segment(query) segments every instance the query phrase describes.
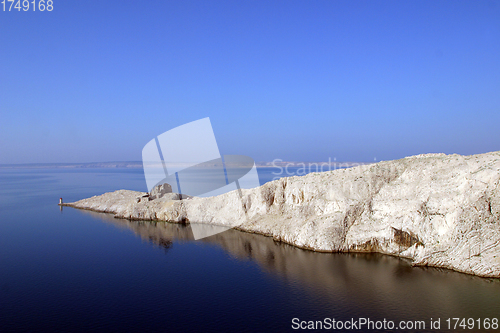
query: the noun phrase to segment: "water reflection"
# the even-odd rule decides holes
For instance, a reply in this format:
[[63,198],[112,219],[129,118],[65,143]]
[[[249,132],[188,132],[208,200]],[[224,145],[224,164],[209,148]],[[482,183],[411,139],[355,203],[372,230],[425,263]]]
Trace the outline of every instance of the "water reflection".
[[[403,320],[457,317],[474,318],[498,317],[500,310],[500,280],[481,278],[446,270],[414,267],[406,260],[378,254],[342,254],[320,253],[299,249],[289,245],[277,242],[269,237],[231,230],[200,240],[221,247],[237,260],[251,260],[259,264],[262,270],[279,279],[293,288],[308,289],[312,301],[319,306],[349,308],[349,313],[358,313],[363,317],[371,316],[379,318],[399,318]],[[149,222],[115,219],[112,215],[85,211],[85,213],[121,228],[129,229],[144,240],[155,244],[167,250],[179,242],[193,241],[193,236],[189,226],[160,222]]]

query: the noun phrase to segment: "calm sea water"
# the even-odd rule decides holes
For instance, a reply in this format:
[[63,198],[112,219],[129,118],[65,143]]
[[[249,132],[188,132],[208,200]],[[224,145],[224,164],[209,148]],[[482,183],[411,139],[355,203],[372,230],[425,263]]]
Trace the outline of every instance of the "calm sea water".
[[[429,332],[429,321],[440,318],[442,328],[447,318],[500,318],[500,280],[475,277],[445,270],[413,268],[406,261],[387,256],[313,253],[275,242],[270,238],[231,230],[200,241],[193,241],[189,226],[164,223],[135,222],[116,219],[109,215],[57,207],[59,196],[68,202],[119,189],[145,190],[144,176],[140,169],[19,169],[0,171],[0,332],[81,332],[98,331],[131,332],[273,332],[292,331],[292,319],[314,321],[329,318],[349,320],[363,317],[375,321],[423,320]],[[266,181],[272,179],[271,169],[259,169],[261,180]]]

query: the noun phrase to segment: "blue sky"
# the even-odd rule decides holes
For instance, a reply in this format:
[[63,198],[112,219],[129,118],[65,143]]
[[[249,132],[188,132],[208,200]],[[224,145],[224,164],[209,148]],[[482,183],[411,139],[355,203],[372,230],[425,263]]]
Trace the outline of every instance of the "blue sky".
[[211,120],[221,153],[249,155],[259,162],[275,159],[313,161],[333,159],[348,161],[388,160],[421,153],[436,152],[471,154],[500,150],[500,1],[173,1],[55,1],[53,12],[0,12],[0,163],[88,162],[140,160],[143,146],[154,137],[179,125],[208,116]]

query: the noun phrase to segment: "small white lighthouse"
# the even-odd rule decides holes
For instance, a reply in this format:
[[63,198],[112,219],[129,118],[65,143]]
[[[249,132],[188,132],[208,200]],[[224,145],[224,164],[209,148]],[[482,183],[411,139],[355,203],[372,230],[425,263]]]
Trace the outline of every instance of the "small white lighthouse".
[[59,205],[62,205],[63,204],[63,200],[61,197],[59,200]]

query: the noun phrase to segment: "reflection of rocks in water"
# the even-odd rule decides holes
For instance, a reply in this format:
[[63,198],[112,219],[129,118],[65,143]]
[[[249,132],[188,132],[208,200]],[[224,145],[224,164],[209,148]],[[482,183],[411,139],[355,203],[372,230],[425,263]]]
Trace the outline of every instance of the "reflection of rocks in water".
[[114,218],[113,214],[107,214],[88,211],[81,211],[83,212],[108,223],[110,223],[120,228],[125,228],[131,230],[143,240],[154,244],[162,248],[166,251],[173,246],[173,240],[192,240],[193,238],[189,227],[185,225],[160,222],[154,222],[132,221]]
[[[356,307],[360,304],[372,304],[373,316],[384,316],[393,311],[413,319],[417,313],[426,319],[444,312],[450,316],[469,315],[473,314],[479,317],[492,316],[500,311],[500,281],[481,278],[450,271],[431,268],[412,267],[409,261],[403,259],[375,253],[355,253],[347,254],[321,253],[300,249],[274,240],[270,237],[231,230],[200,240],[205,243],[214,244],[221,247],[236,259],[254,261],[265,271],[274,276],[278,276],[294,285],[298,284],[325,298],[329,302],[341,302],[342,306]],[[119,227],[130,229],[143,239],[167,249],[173,247],[175,242],[194,241],[190,226],[163,222],[154,222],[132,221],[114,218],[109,214],[85,212]],[[469,307],[479,298],[481,306],[476,309]],[[486,295],[484,290],[491,290]],[[479,297],[475,293],[483,293]]]
[[172,241],[161,238],[157,238],[153,236],[149,236],[149,241],[161,247],[162,248],[166,251],[171,247],[173,243]]

